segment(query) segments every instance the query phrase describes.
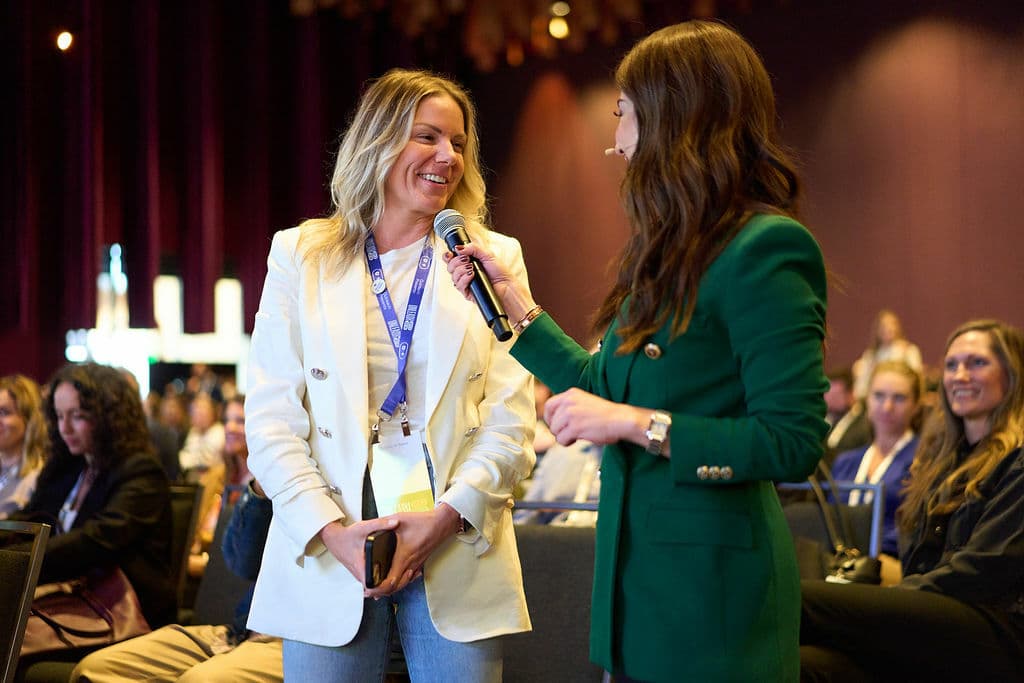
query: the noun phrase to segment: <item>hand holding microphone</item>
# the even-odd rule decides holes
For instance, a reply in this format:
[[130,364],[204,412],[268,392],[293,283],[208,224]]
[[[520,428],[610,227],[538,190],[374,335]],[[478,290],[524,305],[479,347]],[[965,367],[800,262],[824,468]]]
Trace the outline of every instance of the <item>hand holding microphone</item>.
[[[469,257],[470,268],[468,288],[486,322],[500,342],[511,338],[512,330],[500,299],[496,295],[490,278],[477,258]],[[435,216],[433,224],[435,232],[445,243],[453,254],[459,255],[457,248],[471,244],[466,228],[465,216],[453,209],[444,209]],[[456,269],[460,266],[456,260],[450,258],[448,268],[458,286]]]

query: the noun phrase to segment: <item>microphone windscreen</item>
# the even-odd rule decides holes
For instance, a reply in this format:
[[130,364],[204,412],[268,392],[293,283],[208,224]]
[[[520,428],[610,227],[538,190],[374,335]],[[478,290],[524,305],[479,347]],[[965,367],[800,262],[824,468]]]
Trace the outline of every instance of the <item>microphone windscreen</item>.
[[614,148],[609,148],[605,149],[604,154],[605,156],[609,156],[613,155],[617,153],[617,149],[613,147]]
[[460,228],[464,229],[466,225],[465,217],[459,212],[453,209],[444,209],[435,216],[433,223],[435,234],[444,241],[447,235],[452,231]]

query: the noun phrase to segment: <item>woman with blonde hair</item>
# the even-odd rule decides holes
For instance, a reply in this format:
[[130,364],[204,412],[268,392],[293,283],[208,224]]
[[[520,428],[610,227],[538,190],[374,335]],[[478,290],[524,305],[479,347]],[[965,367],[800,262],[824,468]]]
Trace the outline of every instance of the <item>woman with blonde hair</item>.
[[1020,330],[995,320],[977,320],[963,324],[950,335],[945,352],[940,416],[929,422],[911,469],[903,503],[897,512],[903,579],[893,588],[804,581],[801,638],[802,676],[808,681],[1019,680],[1024,667],[1024,491],[1024,339]]
[[46,461],[49,443],[39,387],[31,378],[18,374],[0,377],[0,520],[24,507],[34,493],[38,476]]
[[[452,287],[436,250],[444,248],[432,231],[434,216],[447,207],[465,215],[472,238],[500,252],[525,276],[519,243],[486,229],[486,207],[474,108],[466,92],[452,81],[424,71],[393,70],[369,85],[341,142],[331,186],[334,213],[276,234],[271,247],[266,280],[252,338],[246,408],[249,467],[273,503],[274,515],[249,620],[251,629],[282,637],[285,680],[365,681],[382,679],[396,625],[412,681],[501,681],[501,636],[530,629],[511,517],[512,490],[532,469],[534,409],[530,375],[512,359],[471,304]],[[366,538],[388,529],[398,535],[391,568],[380,576],[366,569]]]
[[922,356],[919,348],[905,337],[901,322],[896,313],[889,309],[882,309],[877,314],[871,329],[871,338],[867,347],[852,367],[854,378],[854,394],[856,399],[860,400],[866,397],[871,376],[876,365],[884,361],[900,360],[906,363],[917,372],[923,372]]
[[[870,445],[839,454],[832,466],[833,479],[861,483],[882,483],[884,491],[884,510],[882,550],[895,565],[897,553],[898,535],[896,524],[896,511],[902,500],[903,487],[915,455],[919,440],[915,424],[918,418],[924,383],[920,374],[903,361],[887,361],[877,365],[873,371],[866,400],[867,417],[872,426],[873,438]],[[871,503],[870,493],[862,495],[857,490],[846,495],[848,503],[852,505]]]

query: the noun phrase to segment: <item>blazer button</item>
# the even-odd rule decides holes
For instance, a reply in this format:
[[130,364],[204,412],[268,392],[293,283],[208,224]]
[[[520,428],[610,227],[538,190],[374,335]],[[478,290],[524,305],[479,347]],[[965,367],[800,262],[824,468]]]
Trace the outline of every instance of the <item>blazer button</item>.
[[328,438],[332,438],[332,433],[329,429],[322,427],[318,427],[317,430],[323,437]]
[[478,371],[479,372],[475,372],[468,377],[466,381],[474,381],[482,377],[483,373]]
[[326,371],[320,368],[313,368],[309,371],[311,375],[314,379],[322,381],[326,379],[328,375]]
[[720,467],[716,466],[711,466],[709,469],[709,475],[712,480],[717,480],[721,478],[721,472]]
[[652,342],[644,345],[644,353],[649,359],[656,360],[660,358],[662,354],[662,350],[660,346]]
[[696,476],[701,480],[707,480],[709,477],[709,466],[703,465],[697,468],[696,472]]
[[721,469],[721,476],[722,480],[730,480],[733,476],[734,473],[732,468],[729,466],[723,466]]
[[473,427],[466,429],[463,436],[467,437],[471,436],[477,432],[479,428],[477,427]]

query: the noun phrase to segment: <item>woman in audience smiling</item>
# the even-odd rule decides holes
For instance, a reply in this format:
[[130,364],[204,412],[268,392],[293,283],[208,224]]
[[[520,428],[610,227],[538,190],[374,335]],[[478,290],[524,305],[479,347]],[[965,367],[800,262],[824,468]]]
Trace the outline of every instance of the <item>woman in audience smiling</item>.
[[41,400],[38,386],[33,380],[21,375],[10,375],[0,378],[0,520],[24,507],[33,494],[39,473],[45,462],[47,443],[45,420],[41,410]]
[[912,467],[904,501],[897,513],[902,535],[900,546],[904,578],[895,588],[804,582],[801,630],[802,678],[810,681],[1019,680],[1024,667],[1024,491],[1024,338],[1020,331],[996,320],[968,321],[952,333],[945,351],[941,417],[927,428]]

